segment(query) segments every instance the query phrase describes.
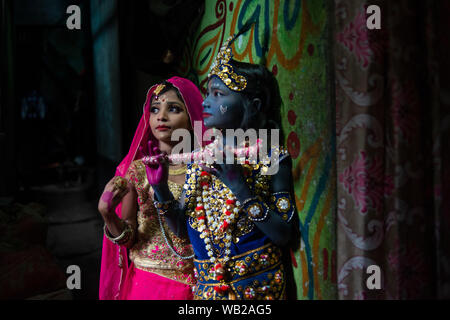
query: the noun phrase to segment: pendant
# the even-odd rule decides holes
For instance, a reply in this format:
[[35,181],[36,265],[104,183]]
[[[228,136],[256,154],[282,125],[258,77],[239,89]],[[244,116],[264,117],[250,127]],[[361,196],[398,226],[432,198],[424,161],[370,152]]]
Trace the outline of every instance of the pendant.
[[222,281],[226,280],[228,274],[227,273],[224,267],[219,263],[217,263],[214,267],[214,271],[216,280],[218,281]]
[[214,286],[214,290],[221,295],[223,295],[228,292],[229,288],[230,289],[229,285],[216,285],[218,286]]

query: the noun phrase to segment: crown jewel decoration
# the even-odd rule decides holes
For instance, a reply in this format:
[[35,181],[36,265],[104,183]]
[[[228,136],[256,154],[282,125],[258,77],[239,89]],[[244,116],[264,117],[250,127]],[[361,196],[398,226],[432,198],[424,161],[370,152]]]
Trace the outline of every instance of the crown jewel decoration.
[[213,64],[209,73],[208,78],[212,77],[214,75],[218,76],[224,83],[228,88],[234,91],[241,91],[245,89],[247,85],[247,79],[244,77],[235,73],[232,66],[229,63],[233,56],[231,47],[229,43],[233,40],[233,36],[230,36],[225,42],[222,46]]
[[165,88],[165,85],[163,84],[159,84],[155,90],[154,91],[154,95],[157,96],[158,96],[161,91]]

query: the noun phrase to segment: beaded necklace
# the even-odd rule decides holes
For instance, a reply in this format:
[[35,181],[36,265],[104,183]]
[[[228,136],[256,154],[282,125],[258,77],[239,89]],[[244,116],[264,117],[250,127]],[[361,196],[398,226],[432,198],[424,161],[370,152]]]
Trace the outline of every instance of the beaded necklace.
[[[227,291],[231,296],[230,287],[226,281],[229,275],[227,268],[227,262],[229,262],[231,252],[230,248],[233,241],[236,242],[240,240],[236,238],[238,234],[249,232],[253,227],[253,223],[248,221],[245,211],[240,213],[241,202],[237,201],[231,190],[224,185],[216,178],[206,171],[201,171],[196,183],[195,178],[188,179],[188,184],[186,187],[188,196],[192,194],[193,200],[186,199],[186,202],[190,202],[196,199],[196,207],[192,207],[194,213],[190,215],[194,220],[191,225],[195,229],[200,233],[200,237],[204,242],[209,260],[213,265],[209,271],[209,276],[219,282],[213,289],[220,294],[225,294]],[[249,187],[259,196],[267,197],[269,193],[269,176],[263,176],[258,171],[267,169],[266,164],[268,160],[264,159],[263,161],[251,164],[247,161],[243,161],[243,175]],[[200,187],[200,191],[195,191],[197,182]],[[195,174],[194,171],[189,170],[187,174]]]
[[[239,211],[238,207],[240,204],[229,190],[224,189],[220,192],[214,189],[211,176],[207,171],[202,171],[199,179],[202,190],[201,196],[197,197],[197,206],[195,209],[195,213],[198,225],[198,229],[201,233],[200,238],[203,239],[209,258],[212,263],[216,262],[218,257],[223,256],[222,260],[225,262],[229,261],[230,248],[232,241],[232,233],[239,215]],[[214,252],[214,243],[223,249],[222,252]],[[227,199],[224,204],[224,198]]]
[[[222,284],[214,286],[215,291],[222,294],[226,292],[230,289],[229,285],[225,283],[227,273],[225,267],[217,260],[222,256],[221,260],[226,264],[230,258],[232,238],[232,234],[239,216],[239,203],[229,189],[225,188],[220,192],[214,189],[211,176],[207,171],[202,171],[199,180],[202,191],[201,196],[197,197],[197,206],[195,209],[195,213],[198,225],[198,229],[201,233],[199,237],[203,239],[210,261],[215,264],[209,274]],[[214,244],[219,245],[222,249],[222,251],[215,249]],[[226,199],[225,204],[223,199]]]

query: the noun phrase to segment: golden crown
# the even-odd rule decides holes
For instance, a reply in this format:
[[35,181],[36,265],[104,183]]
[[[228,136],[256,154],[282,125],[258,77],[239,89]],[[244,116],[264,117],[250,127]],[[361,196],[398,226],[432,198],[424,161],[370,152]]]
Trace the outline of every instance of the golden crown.
[[247,79],[243,76],[239,75],[234,72],[233,67],[229,63],[233,56],[231,46],[230,48],[230,43],[233,39],[233,36],[230,36],[225,42],[222,46],[213,64],[209,73],[208,78],[214,75],[218,76],[224,83],[228,88],[234,91],[241,91],[245,89],[247,85]]

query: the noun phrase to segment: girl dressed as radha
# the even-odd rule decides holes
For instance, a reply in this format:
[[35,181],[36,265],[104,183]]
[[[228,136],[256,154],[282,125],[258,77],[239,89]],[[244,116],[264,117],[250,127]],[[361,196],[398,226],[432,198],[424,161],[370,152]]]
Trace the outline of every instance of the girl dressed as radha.
[[[280,134],[280,145],[273,145],[263,140],[262,144],[268,151],[267,157],[253,161],[236,161],[232,164],[217,162],[212,164],[188,163],[183,193],[179,202],[170,190],[166,175],[160,174],[161,178],[152,185],[159,215],[163,216],[174,233],[181,238],[189,239],[193,247],[197,283],[194,294],[194,299],[208,300],[225,299],[242,299],[246,300],[263,299],[295,299],[296,292],[291,263],[290,250],[295,249],[300,242],[297,210],[295,204],[291,170],[293,161],[282,144],[284,135]],[[226,133],[226,129],[280,129],[280,110],[282,101],[276,79],[264,66],[234,61],[230,44],[237,38],[230,37],[223,45],[209,74],[207,92],[203,105],[204,126]],[[237,145],[236,139],[228,139],[224,134],[222,150],[235,150],[252,147],[251,142],[245,140],[244,145]],[[158,164],[148,163],[148,172],[164,172],[167,168],[167,157],[160,157]],[[266,159],[276,159],[278,171],[271,175],[267,174],[269,164]],[[220,147],[213,143],[203,148],[201,152],[212,146]]]
[[[149,172],[141,160],[144,155],[171,154],[172,149],[177,142],[172,140],[172,133],[177,129],[186,129],[193,132],[194,121],[202,121],[202,95],[196,86],[189,80],[178,77],[172,77],[161,84],[151,87],[147,94],[142,117],[127,155],[117,168],[115,176],[108,182],[99,201],[98,208],[105,223],[101,267],[99,299],[151,300],[164,300],[169,299],[188,300],[193,298],[192,287],[195,283],[192,246],[187,238],[175,235],[167,225],[165,218],[158,215],[154,203],[154,194],[151,185],[156,184],[163,179],[173,198],[179,199],[186,176],[186,165],[171,165],[161,176],[161,172]],[[201,136],[196,140],[201,142]],[[128,259],[131,263],[128,267]]]

